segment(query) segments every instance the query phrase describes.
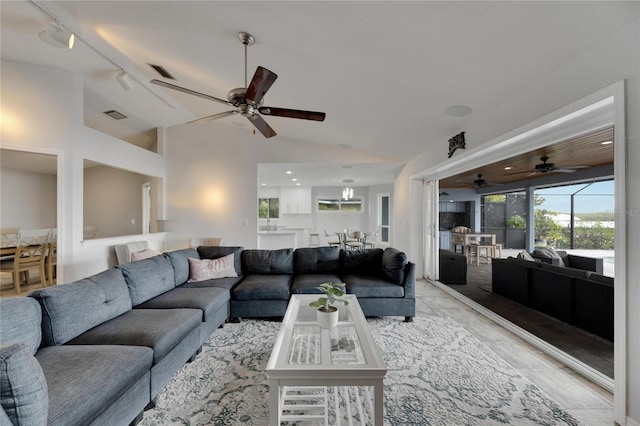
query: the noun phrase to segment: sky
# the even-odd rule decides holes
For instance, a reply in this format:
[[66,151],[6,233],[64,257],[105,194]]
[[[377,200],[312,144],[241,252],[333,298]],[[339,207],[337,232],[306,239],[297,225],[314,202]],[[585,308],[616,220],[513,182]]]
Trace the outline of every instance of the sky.
[[576,193],[574,200],[574,208],[576,214],[582,212],[589,213],[593,212],[614,211],[614,180],[610,180],[600,182],[563,186],[536,190],[535,194],[541,196],[545,199],[544,203],[537,207],[560,213],[570,213],[571,194]]

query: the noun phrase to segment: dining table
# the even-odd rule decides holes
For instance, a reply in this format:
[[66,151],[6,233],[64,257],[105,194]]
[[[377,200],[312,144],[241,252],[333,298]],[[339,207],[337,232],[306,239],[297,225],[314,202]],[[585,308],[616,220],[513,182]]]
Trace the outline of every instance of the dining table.
[[451,251],[455,252],[456,246],[460,244],[463,248],[463,253],[466,257],[468,255],[471,246],[482,245],[487,245],[496,246],[496,234],[490,233],[455,233],[451,232]]

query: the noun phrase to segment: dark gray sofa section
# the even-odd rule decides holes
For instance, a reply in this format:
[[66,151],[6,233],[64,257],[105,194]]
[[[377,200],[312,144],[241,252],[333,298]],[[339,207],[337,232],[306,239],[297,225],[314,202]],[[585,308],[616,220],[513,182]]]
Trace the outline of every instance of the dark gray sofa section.
[[[614,303],[614,279],[588,270],[557,266],[538,260],[534,262],[519,259],[510,258],[506,259],[492,259],[492,291],[510,299],[611,341],[613,341]],[[597,266],[592,261],[586,265]]]

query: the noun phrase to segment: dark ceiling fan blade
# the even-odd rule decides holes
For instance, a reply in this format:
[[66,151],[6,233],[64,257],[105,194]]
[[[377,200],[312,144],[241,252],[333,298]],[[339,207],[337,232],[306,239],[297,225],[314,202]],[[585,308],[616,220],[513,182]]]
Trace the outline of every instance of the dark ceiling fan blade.
[[269,89],[278,77],[275,73],[259,65],[246,91],[245,98],[248,101],[252,101],[254,105],[258,105],[261,101],[265,94]]
[[206,99],[222,103],[229,105],[232,105],[232,103],[226,100],[209,95],[205,94],[189,89],[159,80],[153,78],[150,82],[154,84],[185,93],[196,96]]
[[318,121],[324,121],[326,114],[323,112],[319,112],[299,110],[282,108],[272,107],[268,107],[264,106],[259,108],[259,112],[265,115],[285,117]]
[[228,111],[208,116],[188,122],[188,124],[201,124],[229,116],[239,113],[239,111],[237,110],[231,110],[233,111]]
[[267,138],[269,138],[277,135],[277,134],[260,115],[255,114],[247,117],[252,124]]

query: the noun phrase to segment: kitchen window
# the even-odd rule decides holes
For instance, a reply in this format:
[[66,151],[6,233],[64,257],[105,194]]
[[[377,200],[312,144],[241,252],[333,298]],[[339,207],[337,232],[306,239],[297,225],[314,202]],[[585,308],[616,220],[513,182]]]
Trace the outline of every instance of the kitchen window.
[[331,197],[318,197],[316,205],[318,212],[334,212],[357,213],[361,213],[363,210],[363,200],[360,198],[355,198],[347,200]]

